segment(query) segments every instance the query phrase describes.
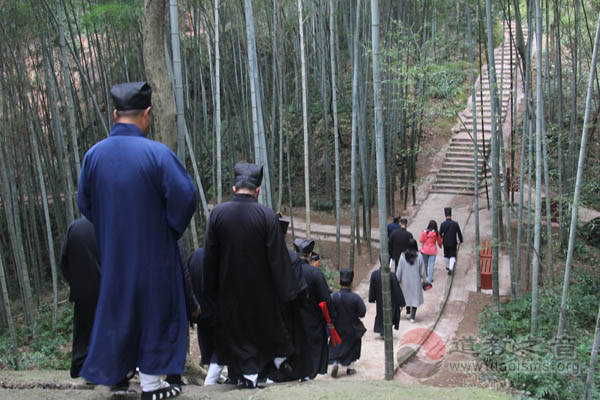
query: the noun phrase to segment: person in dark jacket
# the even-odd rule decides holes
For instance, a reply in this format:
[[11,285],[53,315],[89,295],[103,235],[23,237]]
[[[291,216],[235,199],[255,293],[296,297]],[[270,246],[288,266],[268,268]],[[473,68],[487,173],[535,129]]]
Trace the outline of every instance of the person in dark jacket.
[[234,168],[235,181],[230,201],[216,205],[210,215],[204,240],[204,289],[216,302],[216,343],[218,363],[240,373],[244,387],[256,389],[259,374],[272,362],[278,369],[294,351],[294,346],[283,319],[282,304],[295,300],[297,283],[277,216],[274,211],[257,202],[263,175],[262,165],[239,163]]
[[[379,333],[382,338],[384,333],[383,326],[383,311],[382,288],[381,272],[382,268],[381,267],[371,273],[369,289],[368,300],[371,303],[376,303],[376,315],[373,328],[374,332]],[[391,270],[389,276],[391,296],[392,306],[392,312],[394,329],[398,330],[401,314],[401,310],[405,305],[404,297],[396,276]]]
[[446,264],[446,269],[448,272],[448,276],[452,274],[455,267],[456,260],[459,244],[463,243],[463,237],[458,223],[452,220],[452,210],[450,207],[446,207],[444,211],[446,219],[440,226],[440,234],[442,237],[442,241],[444,252],[444,257]]
[[387,225],[387,232],[388,240],[390,236],[391,236],[392,232],[400,228],[401,227],[399,222],[401,217],[399,216],[394,216],[393,218],[393,222]]
[[63,242],[60,263],[62,273],[70,288],[69,300],[74,303],[72,358],[70,373],[72,378],[77,378],[87,355],[94,319],[99,290],[101,272],[95,233],[93,224],[83,216],[70,224]]
[[306,284],[306,295],[298,300],[298,307],[304,334],[296,344],[298,356],[291,363],[294,370],[294,376],[300,380],[314,379],[317,374],[327,374],[328,356],[328,339],[326,329],[326,322],[319,306],[320,302],[325,302],[329,311],[332,322],[336,320],[336,314],[331,302],[330,292],[325,278],[321,270],[310,265],[311,256],[315,244],[314,240],[300,239],[295,239],[294,246],[301,262],[302,276]]
[[340,269],[340,281],[341,289],[332,295],[332,302],[337,314],[336,329],[339,334],[341,339],[341,343],[335,346],[330,342],[329,347],[329,359],[334,362],[331,374],[332,377],[337,377],[339,365],[346,367],[347,375],[352,375],[356,373],[356,369],[351,364],[360,358],[361,350],[361,339],[366,330],[360,319],[365,316],[366,308],[364,303],[360,296],[352,292],[351,286],[354,275],[352,269]]
[[400,228],[393,231],[389,239],[389,252],[394,261],[396,268],[401,254],[407,249],[409,240],[413,238],[413,234],[407,231],[407,227],[408,221],[403,217],[400,221]]

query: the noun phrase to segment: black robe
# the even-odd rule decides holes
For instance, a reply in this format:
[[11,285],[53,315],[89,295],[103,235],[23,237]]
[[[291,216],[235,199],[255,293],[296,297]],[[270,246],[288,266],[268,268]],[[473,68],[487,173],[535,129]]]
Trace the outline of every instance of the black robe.
[[204,248],[199,248],[192,253],[188,259],[187,264],[190,274],[194,295],[198,302],[201,310],[200,314],[196,320],[198,340],[201,353],[201,365],[205,365],[210,364],[211,360],[216,353],[216,336],[215,332],[216,320],[216,303],[214,299],[207,295],[203,289],[204,273]]
[[301,309],[306,306],[304,299],[306,298],[308,292],[307,283],[302,274],[302,261],[295,252],[290,250],[289,253],[292,269],[297,285],[295,289],[297,296],[293,301],[287,302],[282,305],[283,316],[285,325],[291,336],[294,347],[294,353],[287,358],[293,370],[291,375],[278,370],[275,368],[274,364],[268,364],[267,368],[261,373],[261,378],[268,378],[276,382],[291,381],[295,381],[301,378],[299,370],[293,367],[302,363],[303,351],[302,343],[306,340],[305,326]]
[[[379,333],[383,336],[383,304],[382,295],[381,272],[381,268],[380,268],[372,272],[370,280],[369,295],[369,302],[371,303],[375,302],[377,311],[374,323],[374,332]],[[393,322],[394,327],[397,331],[399,329],[399,325],[401,313],[401,308],[405,306],[405,300],[396,275],[390,271],[389,280],[390,280],[391,294]]]
[[93,224],[83,217],[72,222],[69,227],[62,246],[60,265],[63,276],[70,286],[69,300],[74,302],[72,360],[70,373],[72,378],[78,377],[82,366],[87,356],[88,348],[94,320],[96,306],[99,294],[100,278],[100,265],[95,233]]
[[404,228],[400,227],[392,232],[389,238],[389,242],[388,247],[390,256],[394,259],[395,265],[397,266],[401,254],[407,249],[409,240],[414,238],[413,235]]
[[329,361],[339,361],[344,367],[349,365],[360,358],[361,350],[361,341],[362,335],[357,337],[356,330],[356,326],[361,325],[360,318],[364,317],[366,313],[366,308],[362,298],[347,288],[343,288],[331,296],[333,305],[337,313],[337,317],[335,327],[341,338],[342,342],[334,347],[332,343],[329,344]]
[[226,365],[243,374],[259,373],[276,357],[290,356],[295,349],[282,317],[282,304],[295,299],[297,283],[292,271],[290,258],[282,234],[277,216],[274,211],[260,204],[251,195],[234,194],[229,202],[219,204],[211,212],[204,241],[204,289],[207,295],[215,299],[217,304],[216,321],[216,344],[219,364]]
[[325,301],[327,305],[332,321],[335,325],[336,317],[336,311],[331,302],[330,292],[325,278],[321,270],[308,264],[306,260],[302,258],[302,276],[308,286],[304,296],[299,296],[297,303],[301,331],[293,336],[298,339],[295,356],[289,359],[294,371],[293,377],[298,380],[307,377],[313,379],[318,374],[327,374],[328,356],[328,340],[325,320],[318,303]]

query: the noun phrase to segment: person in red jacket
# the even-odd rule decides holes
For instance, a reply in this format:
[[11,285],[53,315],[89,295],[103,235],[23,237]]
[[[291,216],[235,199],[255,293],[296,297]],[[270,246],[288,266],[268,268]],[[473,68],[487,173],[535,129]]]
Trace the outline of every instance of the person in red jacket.
[[431,284],[433,281],[434,268],[437,252],[438,252],[437,247],[442,248],[442,238],[438,231],[437,222],[431,219],[426,229],[422,231],[420,238],[420,243],[422,243],[421,252],[425,266],[428,266],[428,280]]

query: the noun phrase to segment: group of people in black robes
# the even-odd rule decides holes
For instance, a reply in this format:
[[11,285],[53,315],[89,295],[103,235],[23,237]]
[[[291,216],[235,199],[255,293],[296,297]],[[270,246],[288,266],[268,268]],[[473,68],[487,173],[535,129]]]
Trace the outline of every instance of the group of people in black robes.
[[[235,166],[233,192],[230,201],[216,205],[209,217],[203,246],[186,258],[180,238],[189,221],[189,208],[184,208],[185,216],[175,214],[183,210],[169,209],[170,204],[188,207],[178,197],[177,188],[170,188],[168,183],[157,182],[165,188],[166,209],[160,219],[169,223],[164,228],[173,242],[167,248],[169,262],[161,267],[155,259],[156,271],[149,276],[129,265],[147,257],[142,251],[155,254],[156,238],[147,243],[131,241],[142,239],[140,235],[121,239],[132,244],[132,250],[120,245],[111,235],[123,237],[113,225],[118,214],[121,218],[116,225],[132,234],[138,223],[145,227],[148,223],[135,218],[140,214],[127,207],[118,211],[118,202],[99,207],[97,202],[115,193],[98,192],[116,178],[120,186],[127,183],[123,177],[116,177],[108,164],[99,164],[111,146],[122,146],[117,151],[127,150],[132,163],[139,160],[131,146],[136,145],[140,130],[143,135],[149,116],[149,106],[140,114],[127,112],[129,102],[149,104],[143,93],[151,92],[145,82],[113,88],[112,93],[119,112],[115,111],[116,131],[114,139],[91,150],[84,160],[80,185],[80,208],[85,216],[71,223],[64,242],[61,263],[62,273],[72,289],[70,298],[75,304],[71,377],[83,376],[89,383],[108,385],[119,392],[128,391],[129,381],[137,370],[142,388],[142,399],[177,397],[182,391],[182,358],[181,320],[196,322],[203,365],[209,365],[205,385],[221,382],[223,368],[227,365],[227,381],[255,389],[260,381],[308,380],[327,372],[328,363],[333,363],[336,374],[339,364],[346,366],[349,376],[357,371],[350,364],[360,357],[360,319],[365,313],[364,302],[350,291],[352,276],[344,269],[341,274],[342,289],[333,296],[319,267],[321,257],[314,251],[315,241],[296,239],[293,251],[288,250],[284,239],[288,221],[257,201],[262,180],[262,166],[240,162]],[[166,296],[175,313],[169,321],[147,314],[153,296]],[[165,322],[162,330],[143,331],[144,322],[127,316],[141,311],[150,321]],[[150,147],[148,156],[159,164],[173,155],[164,148],[141,142]],[[120,343],[113,343],[111,337],[126,343],[148,340],[147,345],[157,349],[122,348]],[[126,351],[131,361],[114,369],[118,351]],[[334,331],[338,325],[341,344],[329,345],[329,333]],[[148,195],[145,185],[153,185],[151,177],[131,188]],[[177,345],[171,358],[164,352],[174,338]],[[161,205],[157,202],[148,207],[137,205],[148,212]],[[156,283],[150,279],[163,276],[165,270],[170,276]],[[115,318],[115,307],[120,302],[123,313]],[[143,203],[143,199],[131,195],[127,200]],[[141,120],[130,121],[128,115]]]

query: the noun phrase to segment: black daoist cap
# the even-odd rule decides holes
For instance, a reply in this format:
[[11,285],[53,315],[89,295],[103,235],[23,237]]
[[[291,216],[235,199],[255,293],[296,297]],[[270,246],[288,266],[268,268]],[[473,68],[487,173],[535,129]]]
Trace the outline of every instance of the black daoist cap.
[[352,282],[354,277],[354,273],[352,269],[344,268],[340,270],[340,284],[344,286],[350,286]]
[[446,216],[451,216],[452,214],[452,209],[449,207],[448,207],[444,208],[445,217]]
[[296,239],[294,242],[294,247],[296,252],[300,255],[306,256],[307,255],[311,253],[316,243],[312,240],[304,239]]
[[152,89],[148,83],[144,81],[145,82],[133,82],[114,85],[111,89],[111,94],[115,105],[115,109],[119,111],[139,110],[143,110],[151,106],[151,99]]
[[243,163],[237,163],[234,168],[234,186],[238,188],[244,184],[248,184],[251,186],[257,187],[261,186],[263,175],[263,166],[255,164]]

